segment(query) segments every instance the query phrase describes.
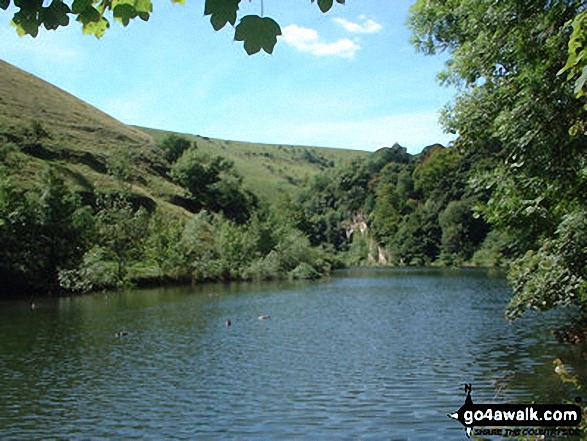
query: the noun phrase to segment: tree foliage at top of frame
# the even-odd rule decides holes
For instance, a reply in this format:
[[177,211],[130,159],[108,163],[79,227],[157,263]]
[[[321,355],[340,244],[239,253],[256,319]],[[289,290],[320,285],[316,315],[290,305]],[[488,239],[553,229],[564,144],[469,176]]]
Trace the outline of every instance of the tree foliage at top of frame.
[[[41,27],[51,30],[70,25],[71,18],[82,24],[82,33],[94,35],[99,38],[105,34],[113,19],[126,26],[133,20],[137,18],[148,22],[153,10],[152,0],[53,0],[46,6],[43,0],[0,0],[0,8],[6,10],[12,5],[16,10],[10,23],[15,26],[19,35],[37,36]],[[217,31],[229,24],[234,27],[236,41],[242,41],[246,52],[250,55],[257,53],[262,49],[271,55],[278,38],[282,34],[280,26],[274,19],[251,14],[239,18],[239,5],[242,0],[205,0],[204,15],[209,16],[212,27]],[[332,8],[334,0],[317,0],[318,7],[324,13]],[[185,4],[185,0],[170,0],[174,3]],[[340,5],[346,0],[336,0]]]

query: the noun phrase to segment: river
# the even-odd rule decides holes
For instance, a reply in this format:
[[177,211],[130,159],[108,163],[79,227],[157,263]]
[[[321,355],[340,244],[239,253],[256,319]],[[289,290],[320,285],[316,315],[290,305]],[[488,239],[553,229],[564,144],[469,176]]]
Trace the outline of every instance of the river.
[[[548,330],[556,325],[557,314],[529,314],[511,324],[502,317],[510,292],[501,274],[486,270],[359,269],[341,272],[317,282],[296,282],[217,284],[100,293],[78,297],[38,299],[32,312],[21,302],[0,303],[0,439],[385,439],[389,440],[464,439],[464,427],[446,416],[464,404],[464,383],[472,383],[475,402],[556,402],[574,397],[554,372],[553,360],[558,357],[567,363],[578,358],[577,347],[559,344]],[[119,337],[114,334],[122,330],[129,334]]]

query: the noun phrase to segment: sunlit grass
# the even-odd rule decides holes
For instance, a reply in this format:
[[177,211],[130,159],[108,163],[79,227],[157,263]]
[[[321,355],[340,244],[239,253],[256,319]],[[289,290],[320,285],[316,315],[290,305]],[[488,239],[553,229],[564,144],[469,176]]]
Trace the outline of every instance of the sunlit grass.
[[[49,136],[41,140],[43,154],[17,151],[10,153],[11,168],[15,184],[29,189],[39,183],[44,171],[50,167],[57,169],[72,188],[79,192],[107,191],[115,189],[118,184],[107,172],[109,162],[120,149],[129,149],[132,154],[132,191],[139,196],[149,198],[166,210],[183,213],[183,209],[171,204],[175,197],[185,195],[184,190],[174,183],[164,172],[166,165],[157,144],[172,132],[128,126],[62,90],[5,62],[0,59],[0,131],[11,136],[22,131],[34,123],[39,123]],[[282,194],[295,195],[300,191],[302,183],[329,168],[369,154],[364,151],[263,144],[220,140],[194,135],[181,135],[196,143],[200,151],[213,155],[220,155],[234,162],[236,171],[243,177],[243,185],[262,199],[275,202]]]

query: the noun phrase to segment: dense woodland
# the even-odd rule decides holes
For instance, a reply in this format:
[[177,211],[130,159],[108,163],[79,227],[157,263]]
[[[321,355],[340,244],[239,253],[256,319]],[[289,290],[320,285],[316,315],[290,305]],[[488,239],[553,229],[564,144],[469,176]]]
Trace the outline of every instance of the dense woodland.
[[4,252],[0,264],[4,293],[18,296],[24,292],[83,292],[137,283],[155,283],[171,281],[238,280],[296,277],[312,278],[327,271],[330,266],[328,256],[320,249],[311,247],[308,239],[297,229],[276,215],[274,210],[242,187],[242,178],[234,170],[231,162],[222,157],[203,154],[187,139],[174,136],[167,138],[160,146],[168,179],[182,185],[187,193],[180,203],[189,210],[176,214],[162,210],[132,192],[132,159],[127,150],[121,150],[110,158],[107,171],[117,181],[117,188],[81,195],[73,192],[52,167],[45,172],[40,185],[26,190],[11,183],[19,174],[18,155],[29,148],[30,131],[41,132],[41,136],[33,136],[38,149],[47,135],[39,124],[25,128],[20,135],[4,136],[3,149],[2,182],[0,188],[1,211],[0,236]]
[[173,135],[161,140],[154,150],[160,159],[158,173],[183,191],[176,199],[183,212],[165,210],[134,192],[133,164],[138,158],[123,145],[108,157],[106,172],[118,183],[113,187],[74,192],[57,168],[43,171],[42,182],[29,186],[17,184],[23,155],[39,157],[51,150],[52,134],[42,121],[5,126],[0,133],[1,178],[0,183],[0,274],[2,296],[21,296],[23,292],[64,293],[83,292],[136,283],[217,280],[262,280],[278,278],[315,278],[343,265],[504,265],[514,292],[507,314],[514,319],[530,308],[547,309],[558,306],[573,306],[579,312],[587,310],[587,168],[584,96],[575,96],[574,85],[562,72],[570,52],[581,50],[582,43],[572,39],[570,23],[585,7],[582,1],[482,2],[419,0],[413,7],[409,23],[416,49],[430,56],[443,50],[451,56],[440,81],[456,86],[459,92],[441,118],[446,129],[459,135],[452,147],[430,146],[416,156],[397,145],[337,166],[324,160],[319,175],[296,182],[300,189],[270,202],[247,190],[233,163],[221,153],[204,153],[193,140]]
[[[158,145],[168,179],[186,189],[180,204],[193,215],[173,215],[147,203],[133,194],[132,158],[128,150],[121,150],[110,158],[107,169],[118,185],[113,189],[81,195],[70,189],[54,168],[47,169],[39,186],[25,189],[11,183],[19,174],[18,155],[49,149],[42,142],[50,143],[50,135],[37,123],[3,137],[2,230],[3,254],[1,264],[6,293],[21,295],[24,287],[27,292],[82,292],[136,283],[149,283],[215,280],[265,280],[279,278],[316,278],[337,266],[377,264],[425,265],[433,263],[455,265],[471,261],[489,231],[487,224],[473,213],[472,208],[480,198],[466,184],[471,174],[471,165],[453,150],[433,145],[417,156],[410,155],[400,146],[382,149],[364,159],[358,159],[344,166],[329,168],[306,182],[300,194],[294,197],[287,195],[272,204],[260,199],[242,186],[243,179],[226,158],[201,153],[196,144],[183,137],[170,135]],[[496,264],[500,251],[495,247],[476,254],[477,263]]]

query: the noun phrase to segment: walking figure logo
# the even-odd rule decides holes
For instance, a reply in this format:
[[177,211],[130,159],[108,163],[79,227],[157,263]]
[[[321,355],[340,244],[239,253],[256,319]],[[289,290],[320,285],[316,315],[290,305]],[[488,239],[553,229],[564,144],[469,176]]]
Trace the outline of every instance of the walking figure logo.
[[465,404],[457,411],[451,414],[447,414],[449,418],[455,419],[465,426],[466,430],[467,437],[470,438],[472,430],[472,424],[467,424],[464,417],[465,411],[474,409],[474,405],[471,396],[472,384],[465,384],[465,391],[466,395]]
[[[502,403],[474,404],[471,396],[472,384],[465,384],[466,399],[464,404],[455,412],[447,415],[451,418],[458,420],[466,429],[466,436],[470,438],[474,427],[489,426],[493,429],[480,429],[482,435],[530,436],[539,435],[547,435],[556,437],[579,434],[578,426],[582,417],[582,410],[580,406],[571,404],[540,404],[536,403],[526,404],[510,404]],[[511,429],[516,426],[529,427],[543,427],[546,429]]]

